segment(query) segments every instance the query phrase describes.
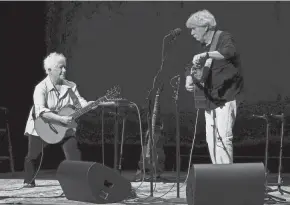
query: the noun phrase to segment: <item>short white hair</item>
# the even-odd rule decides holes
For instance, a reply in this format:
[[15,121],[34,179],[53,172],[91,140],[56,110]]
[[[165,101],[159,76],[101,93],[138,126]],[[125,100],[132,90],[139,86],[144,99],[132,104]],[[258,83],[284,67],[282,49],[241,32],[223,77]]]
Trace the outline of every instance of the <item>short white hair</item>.
[[195,26],[208,26],[211,30],[215,29],[215,28],[217,24],[214,15],[207,10],[204,9],[196,12],[192,14],[191,14],[186,23],[187,28],[191,28]]
[[51,53],[44,59],[43,64],[44,68],[46,72],[47,75],[48,73],[48,69],[53,69],[56,65],[57,63],[62,61],[65,62],[66,62],[66,60],[65,56],[61,53],[60,53],[55,52]]

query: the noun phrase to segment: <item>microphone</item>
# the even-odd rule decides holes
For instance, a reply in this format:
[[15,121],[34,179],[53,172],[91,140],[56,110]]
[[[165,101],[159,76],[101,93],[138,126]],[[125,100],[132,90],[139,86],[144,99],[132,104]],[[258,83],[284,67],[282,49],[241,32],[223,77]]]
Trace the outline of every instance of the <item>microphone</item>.
[[271,117],[281,120],[285,119],[284,118],[284,114],[282,113],[281,115],[277,115],[271,114]]
[[176,78],[179,78],[180,76],[181,75],[177,75],[172,78],[170,79],[172,80]]
[[179,36],[182,30],[179,28],[178,28],[171,30],[169,33],[169,35],[174,36],[172,37],[176,37]]
[[267,115],[257,115],[253,114],[252,117],[256,118],[267,119],[266,116]]

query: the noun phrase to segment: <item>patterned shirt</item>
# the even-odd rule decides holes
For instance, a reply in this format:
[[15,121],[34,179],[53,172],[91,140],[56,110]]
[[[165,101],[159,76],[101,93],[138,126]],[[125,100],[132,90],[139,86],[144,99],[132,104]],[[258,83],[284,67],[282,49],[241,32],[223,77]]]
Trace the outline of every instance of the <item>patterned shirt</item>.
[[[74,92],[81,106],[83,107],[87,105],[87,101],[82,97],[80,95],[74,82],[66,80],[64,79],[59,91],[56,90],[51,81],[49,76],[48,76],[38,84],[35,88],[33,96],[34,106],[31,108],[26,126],[24,135],[30,135],[39,136],[36,131],[34,127],[34,119],[33,112],[36,119],[42,112],[58,111],[64,107],[70,105],[75,105],[75,104],[69,90],[70,88]],[[34,113],[33,111],[34,108]]]

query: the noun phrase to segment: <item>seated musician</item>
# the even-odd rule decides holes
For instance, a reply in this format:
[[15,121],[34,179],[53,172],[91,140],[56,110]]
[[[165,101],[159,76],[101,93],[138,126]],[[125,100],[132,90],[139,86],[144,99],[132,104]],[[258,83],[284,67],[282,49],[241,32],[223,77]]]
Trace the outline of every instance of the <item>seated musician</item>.
[[[53,52],[47,56],[44,61],[44,68],[47,75],[35,88],[33,96],[34,105],[30,111],[25,130],[25,135],[28,136],[28,151],[24,165],[25,172],[24,187],[35,187],[35,183],[34,176],[36,172],[35,165],[36,160],[42,151],[42,142],[45,148],[48,144],[42,140],[40,136],[36,132],[34,125],[34,120],[40,115],[47,120],[60,122],[64,124],[68,124],[72,123],[72,117],[68,116],[61,116],[54,113],[51,111],[58,111],[68,105],[73,105],[83,107],[89,103],[84,98],[80,96],[75,83],[65,79],[66,71],[66,59],[63,54]],[[81,160],[81,155],[75,135],[74,131],[72,129],[67,132],[67,136],[65,136],[63,141],[60,143],[62,147],[66,159],[71,160]]]
[[222,31],[218,39],[215,50],[209,51],[213,40],[217,30],[215,17],[207,10],[201,10],[191,15],[188,19],[186,23],[187,28],[191,29],[191,35],[202,44],[202,50],[193,57],[192,65],[196,67],[205,66],[203,72],[201,78],[197,79],[195,75],[192,75],[192,71],[188,70],[186,72],[186,86],[187,91],[192,92],[197,89],[196,82],[201,83],[204,87],[203,91],[206,98],[205,120],[206,122],[206,139],[212,163],[215,164],[226,164],[233,163],[233,143],[232,145],[233,134],[232,130],[234,125],[239,103],[242,99],[243,83],[243,78],[241,72],[240,56],[237,50],[235,42],[230,32]]

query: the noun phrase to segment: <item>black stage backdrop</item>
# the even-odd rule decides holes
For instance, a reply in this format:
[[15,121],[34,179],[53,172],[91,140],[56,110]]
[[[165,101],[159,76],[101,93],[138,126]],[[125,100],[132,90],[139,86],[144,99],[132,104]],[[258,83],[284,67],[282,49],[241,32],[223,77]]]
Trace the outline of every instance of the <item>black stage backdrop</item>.
[[[175,125],[174,112],[173,90],[169,83],[170,79],[174,76],[180,74],[182,78],[179,98],[181,114],[181,130],[182,140],[184,144],[191,142],[195,112],[191,95],[184,90],[184,65],[190,61],[199,45],[193,40],[185,26],[185,22],[191,13],[204,8],[208,9],[215,15],[219,28],[230,31],[234,36],[242,55],[243,71],[245,77],[246,99],[245,103],[240,110],[235,130],[238,136],[236,144],[237,148],[236,154],[256,155],[256,147],[252,149],[238,149],[246,145],[246,139],[251,143],[261,144],[257,139],[264,139],[264,127],[263,122],[247,118],[251,113],[280,112],[280,108],[287,104],[287,95],[290,95],[288,76],[288,60],[290,52],[288,48],[290,27],[288,23],[290,4],[273,2],[28,2],[1,2],[1,42],[1,100],[0,105],[7,107],[10,111],[9,118],[17,169],[22,170],[23,159],[27,150],[27,142],[23,134],[28,113],[32,103],[32,95],[34,86],[45,76],[42,66],[42,61],[46,54],[55,51],[64,53],[68,59],[68,78],[78,84],[80,93],[88,100],[94,100],[115,84],[119,84],[122,89],[122,96],[136,103],[142,108],[146,107],[145,100],[148,91],[152,85],[153,78],[160,66],[162,38],[171,30],[175,28],[181,28],[182,32],[168,50],[168,58],[163,69],[162,76],[165,86],[161,101],[161,109],[169,144],[174,144]],[[139,139],[137,117],[136,112],[131,110],[126,132],[130,139],[126,144],[134,144]],[[82,134],[99,139],[100,135],[100,116],[84,119],[83,125],[90,128],[90,133]],[[53,155],[51,151],[47,152],[44,162],[54,168],[63,157],[59,148],[48,148],[55,150]],[[208,154],[204,142],[204,118],[201,112],[198,127],[198,143],[203,150],[199,153]],[[88,147],[83,144],[85,159],[100,160],[100,149],[95,147]],[[112,119],[106,125],[106,138],[111,140],[113,132]],[[277,130],[280,126],[274,125],[272,131],[273,136],[278,134]],[[110,165],[112,156],[106,155]],[[6,143],[2,143],[1,150],[6,147]],[[277,155],[276,147],[272,155]],[[262,149],[257,155],[264,154]],[[168,163],[173,164],[173,157]],[[109,146],[108,153],[113,152]],[[140,147],[134,146],[137,152]],[[125,153],[125,160],[129,155]],[[146,124],[143,119],[144,129]],[[167,153],[173,153],[174,149]]]

